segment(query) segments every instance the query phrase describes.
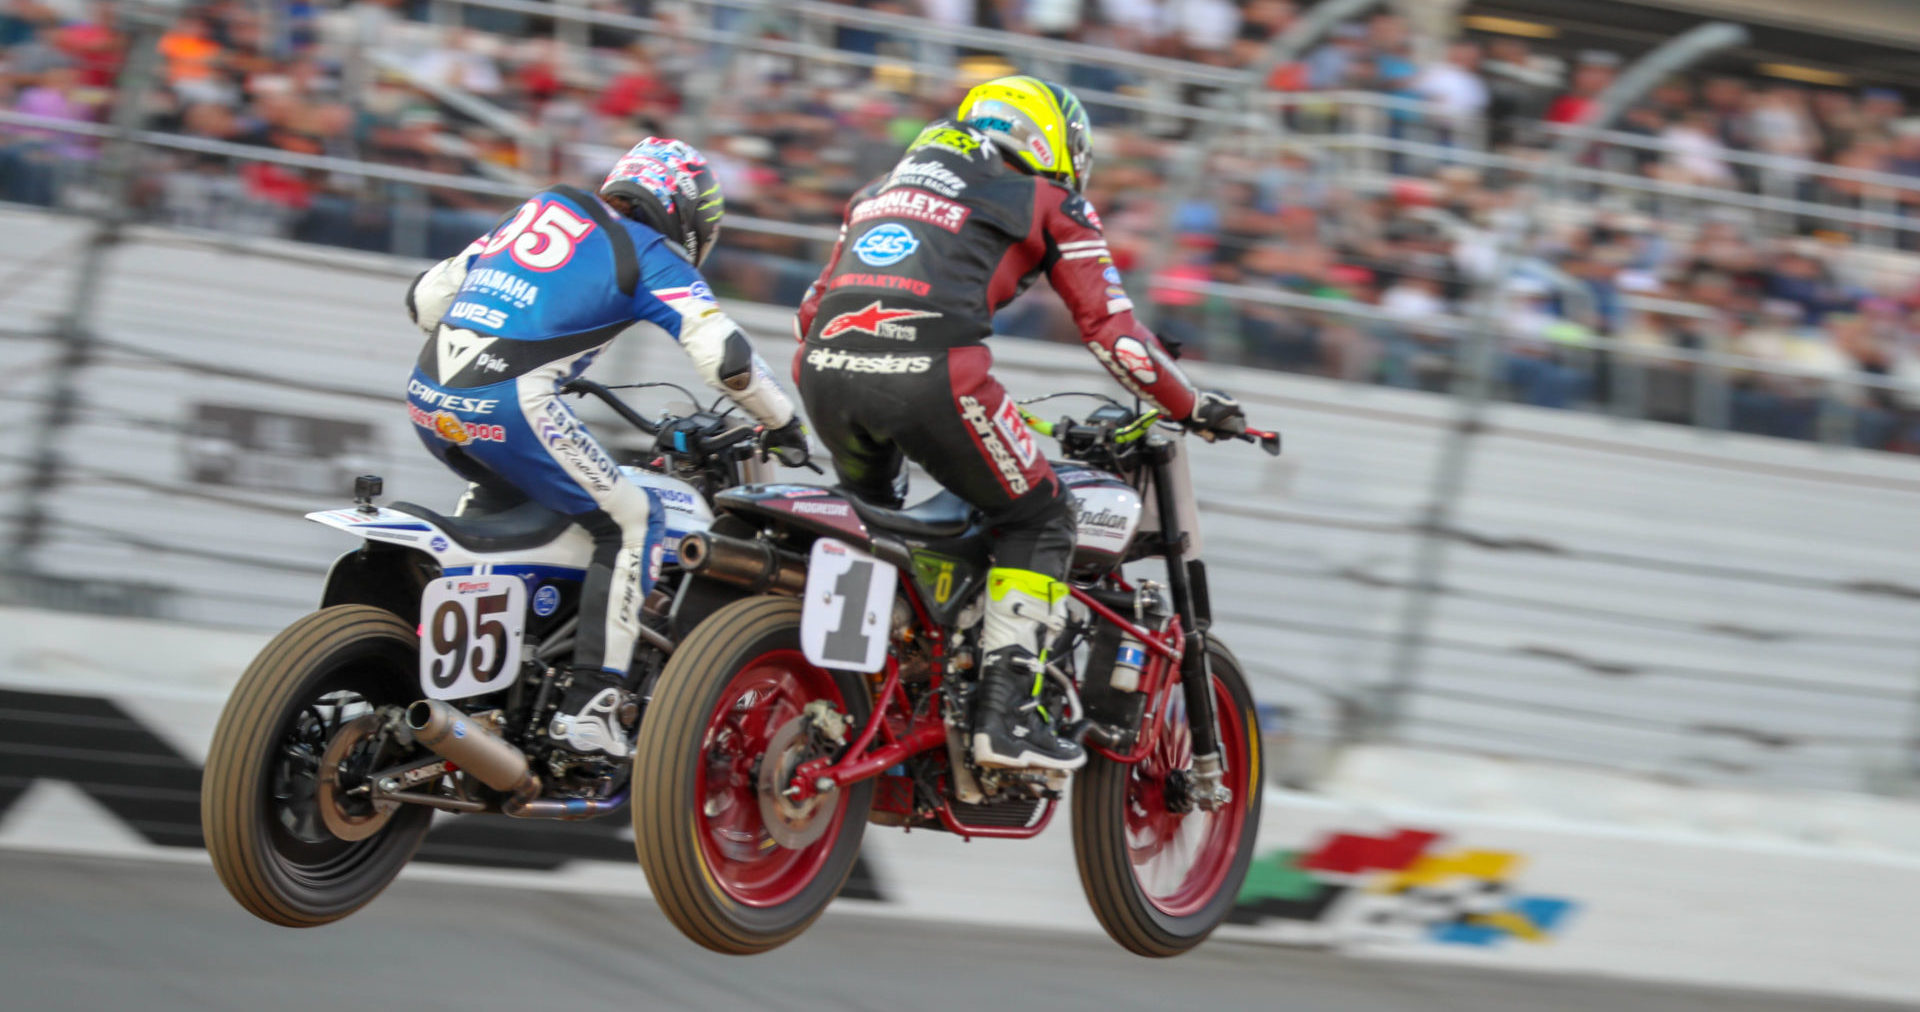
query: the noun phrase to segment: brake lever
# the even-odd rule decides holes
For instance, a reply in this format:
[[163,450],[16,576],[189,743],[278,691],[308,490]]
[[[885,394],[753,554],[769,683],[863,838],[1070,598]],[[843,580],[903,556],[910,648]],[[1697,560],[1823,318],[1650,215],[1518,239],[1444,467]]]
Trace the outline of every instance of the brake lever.
[[1259,430],[1250,428],[1236,437],[1242,440],[1258,444],[1268,455],[1276,457],[1280,456],[1282,451],[1281,435],[1276,431]]

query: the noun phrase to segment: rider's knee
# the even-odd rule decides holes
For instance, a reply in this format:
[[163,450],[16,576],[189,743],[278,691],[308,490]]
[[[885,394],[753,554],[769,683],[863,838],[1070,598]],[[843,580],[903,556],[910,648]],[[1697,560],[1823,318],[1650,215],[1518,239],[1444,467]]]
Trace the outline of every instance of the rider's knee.
[[1076,528],[1070,494],[1055,480],[1034,489],[1005,507],[988,513],[986,519],[993,532],[995,557],[998,565],[1030,570],[1057,578],[1064,576],[1072,550]]
[[589,532],[598,543],[614,542],[630,547],[638,547],[647,543],[650,526],[659,526],[658,514],[660,509],[653,496],[647,490],[622,481],[601,503],[601,508],[578,518],[579,524]]
[[1071,494],[1056,480],[1049,480],[1000,509],[988,512],[986,518],[990,526],[1001,531],[1064,531],[1070,534],[1074,529]]

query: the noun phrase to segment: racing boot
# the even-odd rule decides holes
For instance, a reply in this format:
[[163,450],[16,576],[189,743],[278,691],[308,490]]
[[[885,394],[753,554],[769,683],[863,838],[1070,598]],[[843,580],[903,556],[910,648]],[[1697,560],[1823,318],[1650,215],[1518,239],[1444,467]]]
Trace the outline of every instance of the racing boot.
[[988,594],[981,634],[983,673],[973,712],[972,752],[975,763],[987,767],[1075,770],[1086,762],[1085,750],[1077,743],[1053,735],[1050,718],[1039,703],[1047,646],[1065,623],[1067,586],[1039,572],[999,567],[989,573]]
[[620,676],[602,670],[574,668],[560,706],[547,729],[548,738],[561,747],[579,756],[623,759],[631,755],[631,746],[620,720],[620,711],[627,702],[626,695],[617,685]]

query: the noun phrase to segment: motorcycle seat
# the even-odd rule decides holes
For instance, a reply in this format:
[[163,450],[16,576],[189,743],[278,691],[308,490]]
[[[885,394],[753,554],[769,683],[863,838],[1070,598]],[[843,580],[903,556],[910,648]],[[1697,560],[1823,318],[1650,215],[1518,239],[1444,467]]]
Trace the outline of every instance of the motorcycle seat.
[[525,501],[501,511],[448,516],[409,502],[392,502],[389,507],[436,525],[463,548],[476,553],[497,553],[535,548],[547,544],[562,534],[573,522],[569,516],[549,509],[534,501]]
[[894,509],[868,502],[844,489],[838,489],[869,528],[910,537],[941,539],[953,538],[967,533],[975,524],[976,514],[973,505],[944,488],[933,496],[912,506]]

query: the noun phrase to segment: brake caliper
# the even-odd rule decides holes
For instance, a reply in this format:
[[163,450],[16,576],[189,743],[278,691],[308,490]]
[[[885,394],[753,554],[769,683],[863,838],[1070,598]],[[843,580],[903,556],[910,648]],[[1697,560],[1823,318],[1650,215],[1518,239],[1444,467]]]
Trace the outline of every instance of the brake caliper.
[[847,733],[853,724],[852,719],[840,711],[829,701],[816,699],[806,704],[803,711],[808,718],[813,729],[823,738],[839,746],[847,745]]

